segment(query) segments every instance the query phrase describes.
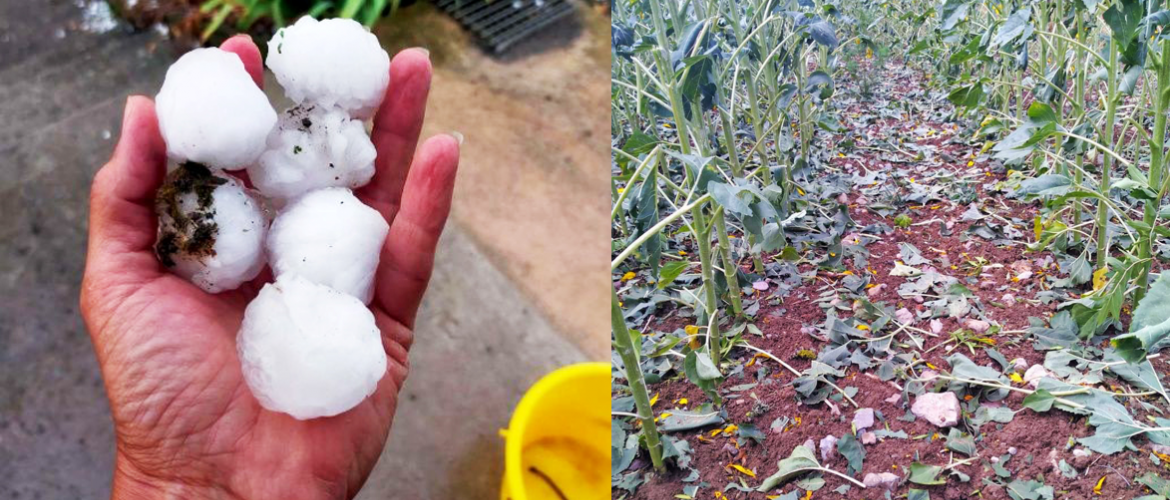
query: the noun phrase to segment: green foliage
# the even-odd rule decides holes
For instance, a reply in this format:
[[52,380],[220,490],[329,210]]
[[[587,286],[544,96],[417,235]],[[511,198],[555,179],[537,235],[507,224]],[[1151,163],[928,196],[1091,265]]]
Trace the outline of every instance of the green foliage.
[[849,432],[836,442],[837,451],[846,458],[848,465],[848,472],[855,475],[861,472],[866,453],[864,448],[854,433]]
[[1053,405],[1055,398],[1051,393],[1044,389],[1040,389],[1025,397],[1023,403],[1023,407],[1031,409],[1038,412],[1047,412]]
[[934,466],[923,464],[919,462],[913,462],[909,468],[909,481],[916,484],[925,485],[942,485],[947,483],[945,477],[939,477],[943,469],[941,466]]
[[1149,351],[1160,342],[1170,336],[1170,273],[1163,273],[1150,289],[1149,293],[1134,311],[1130,325],[1130,333],[1116,337],[1111,341],[1120,356],[1127,361],[1134,363],[1144,360]]
[[789,457],[782,460],[778,463],[778,471],[764,480],[756,491],[766,492],[799,476],[810,472],[820,470],[821,466],[815,457],[813,451],[804,446],[796,446]]
[[1009,495],[1014,500],[1053,500],[1055,492],[1052,487],[1046,485],[1042,482],[1034,480],[1017,480],[1008,483],[1005,488]]
[[318,17],[338,17],[354,19],[369,27],[378,21],[389,6],[389,14],[393,14],[399,6],[401,0],[338,0],[338,2],[327,0],[313,0],[306,9],[303,2],[295,2],[288,0],[208,0],[200,6],[201,12],[213,15],[205,26],[201,36],[202,40],[206,41],[224,26],[229,17],[235,16],[234,31],[245,32],[261,18],[270,18],[277,28],[285,26],[287,22],[303,15]]

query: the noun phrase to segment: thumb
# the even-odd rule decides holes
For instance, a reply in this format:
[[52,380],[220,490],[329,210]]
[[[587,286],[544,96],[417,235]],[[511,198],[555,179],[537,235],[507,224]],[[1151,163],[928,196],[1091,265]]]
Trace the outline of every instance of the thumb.
[[86,275],[93,273],[116,273],[128,277],[157,274],[159,267],[151,249],[155,238],[156,224],[153,208],[154,193],[164,180],[166,166],[166,148],[160,132],[153,102],[148,97],[132,96],[126,102],[120,139],[109,162],[98,171],[92,183],[90,199],[89,240]]

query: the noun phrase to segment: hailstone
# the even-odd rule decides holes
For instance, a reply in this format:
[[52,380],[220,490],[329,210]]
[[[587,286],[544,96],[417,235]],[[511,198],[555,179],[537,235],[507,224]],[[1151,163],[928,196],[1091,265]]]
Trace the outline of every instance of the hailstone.
[[389,82],[390,59],[376,37],[360,24],[350,19],[331,19],[319,21],[304,15],[295,24],[280,29],[268,43],[267,65],[274,74],[289,98],[296,102],[339,107],[360,119],[371,118],[381,102]]
[[255,187],[267,196],[280,200],[286,200],[312,190],[325,187],[361,187],[369,182],[375,171],[374,163],[377,153],[361,121],[350,118],[343,110],[317,105],[301,105],[289,109],[281,114],[277,127],[268,138],[268,150],[261,155],[258,163],[248,168],[249,177]]
[[286,413],[300,420],[337,415],[351,409],[373,393],[386,370],[387,361],[380,334],[372,314],[356,298],[290,273],[282,276],[273,284],[267,284],[247,307],[237,339],[238,352],[245,381],[262,406],[269,410]]
[[238,179],[212,171],[203,165],[187,162],[171,172],[156,196],[155,210],[159,221],[155,251],[163,265],[210,293],[233,289],[257,276],[265,264],[264,242],[268,221],[262,206],[252,197]]
[[232,170],[242,168],[254,162],[265,149],[265,140],[276,123],[276,113],[265,95],[248,74],[238,55],[216,48],[206,48],[190,51],[169,67],[161,89],[155,98],[160,130],[166,144],[169,156],[179,162],[193,161],[218,169]]
[[278,277],[288,274],[295,274],[315,283],[322,284],[355,297],[368,304],[373,296],[373,282],[382,246],[390,228],[380,213],[359,201],[350,190],[343,188],[328,188],[311,192],[297,199],[282,210],[275,220],[269,232],[266,244],[274,274]]

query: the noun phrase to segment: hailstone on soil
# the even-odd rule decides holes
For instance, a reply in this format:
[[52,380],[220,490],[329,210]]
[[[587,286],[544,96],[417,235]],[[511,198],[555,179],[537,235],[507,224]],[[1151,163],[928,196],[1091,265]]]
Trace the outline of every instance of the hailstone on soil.
[[172,171],[156,196],[156,212],[159,220],[156,253],[164,265],[209,293],[233,289],[257,276],[265,264],[264,242],[268,221],[262,207],[236,178],[214,172],[201,164],[187,163]]
[[264,94],[251,78],[237,55],[217,48],[206,48],[190,51],[169,67],[161,89],[156,98],[156,109],[161,133],[166,143],[169,156],[177,161],[194,161],[213,168],[232,170],[242,168],[254,162],[265,149],[265,140],[276,123],[276,113]]
[[268,149],[254,166],[248,168],[249,177],[256,187],[270,197],[285,200],[315,189],[327,187],[343,187],[356,188],[367,184],[374,174],[375,149],[361,121],[353,119],[340,109],[317,105],[299,105],[282,113],[277,126],[268,139]]
[[386,370],[387,362],[380,335],[373,316],[356,298],[290,273],[282,276],[273,284],[267,284],[247,307],[237,341],[243,374],[247,384],[262,406],[270,410],[286,413],[300,420],[337,415],[354,407],[372,393]]
[[390,227],[380,213],[359,201],[350,190],[343,188],[330,188],[313,191],[297,199],[282,210],[273,223],[267,239],[267,247],[274,273],[278,278],[287,274],[295,274],[315,283],[325,285],[369,303],[373,293],[373,281],[381,250]]
[[292,25],[278,30],[268,44],[267,66],[275,75],[288,97],[299,104],[309,103],[340,108],[360,119],[371,118],[381,102],[389,82],[389,56],[382,48],[377,38],[358,22],[347,19],[330,19],[321,21],[305,16]]

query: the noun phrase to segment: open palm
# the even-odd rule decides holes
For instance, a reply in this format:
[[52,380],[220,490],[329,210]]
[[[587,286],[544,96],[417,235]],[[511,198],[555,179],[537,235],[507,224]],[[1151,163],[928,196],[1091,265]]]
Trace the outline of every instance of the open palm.
[[[447,217],[459,152],[458,140],[449,136],[433,137],[415,151],[431,77],[430,61],[421,49],[398,53],[391,65],[390,87],[375,121],[372,138],[378,151],[376,176],[357,196],[384,215],[391,227],[377,273],[375,297],[371,305],[388,358],[387,371],[374,394],[352,410],[334,417],[302,421],[262,409],[243,381],[234,341],[246,306],[270,277],[268,273],[234,291],[211,295],[166,271],[151,251],[157,225],[152,207],[154,193],[165,176],[166,153],[151,100],[132,96],[126,104],[121,138],[111,160],[98,172],[92,185],[88,252],[81,297],[81,310],[98,356],[111,405],[117,438],[114,498],[149,496],[271,498],[352,498],[366,479],[384,446],[405,375],[415,313],[430,276],[435,245]],[[262,64],[258,48],[245,36],[226,41],[222,49],[237,53],[258,85],[262,85]]]

